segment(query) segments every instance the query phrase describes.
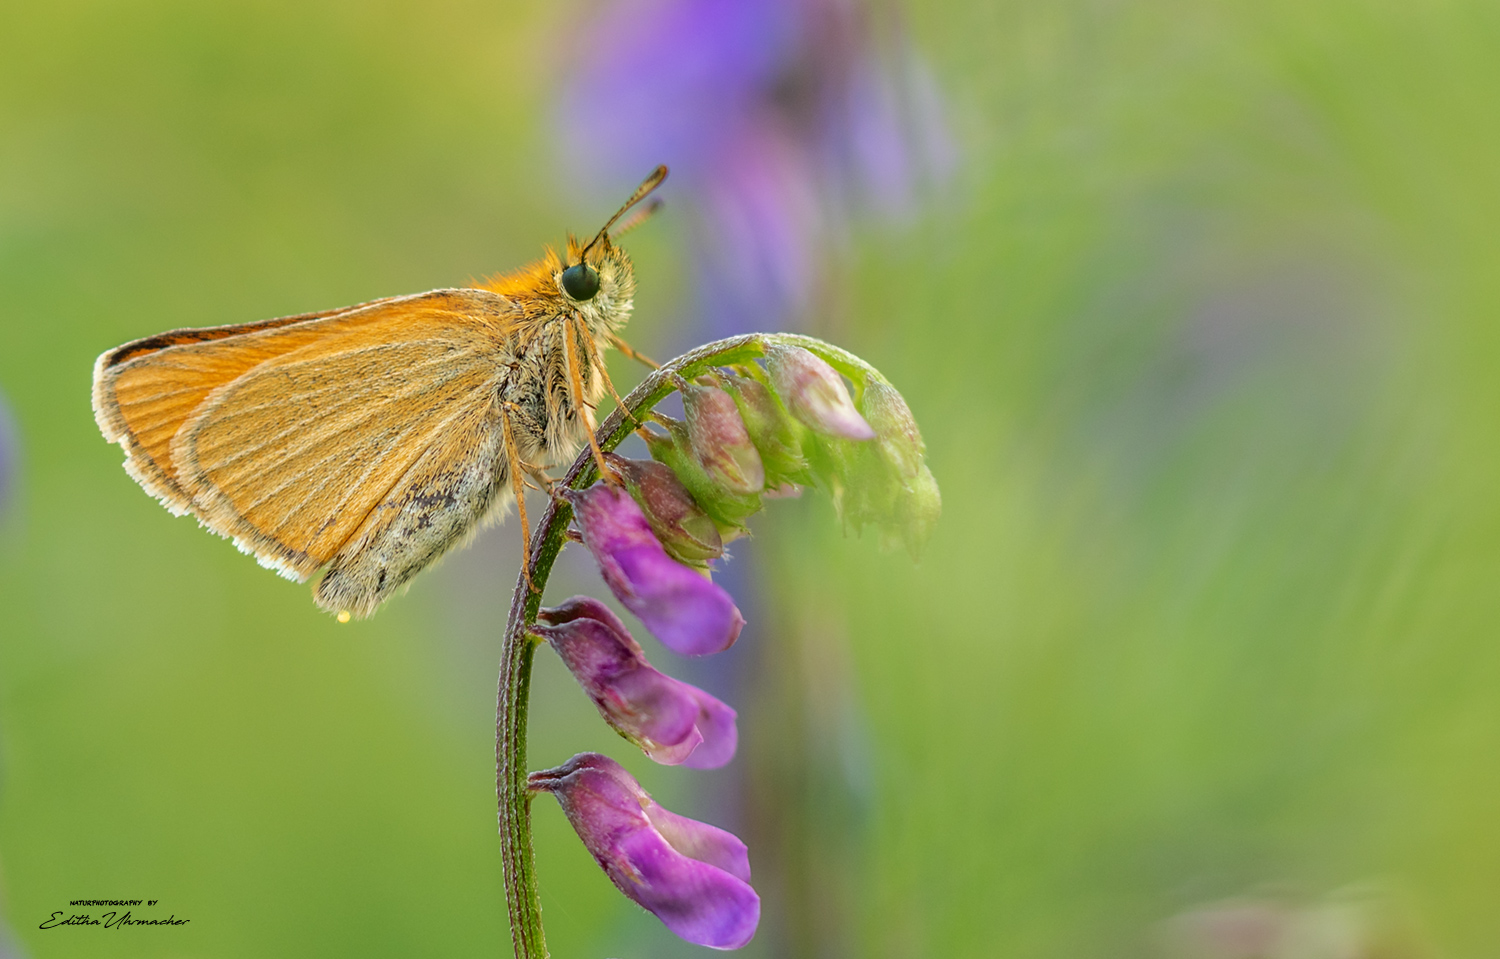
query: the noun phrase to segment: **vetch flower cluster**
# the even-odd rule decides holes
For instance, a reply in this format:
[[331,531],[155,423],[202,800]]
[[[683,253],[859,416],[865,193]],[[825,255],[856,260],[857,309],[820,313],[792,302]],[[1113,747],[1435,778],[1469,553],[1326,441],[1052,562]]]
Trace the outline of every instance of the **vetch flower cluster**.
[[[653,458],[646,461],[584,451],[557,493],[520,584],[507,638],[508,663],[520,664],[516,680],[503,668],[497,749],[501,775],[501,819],[510,906],[518,956],[544,955],[529,859],[514,842],[529,835],[526,798],[540,791],[552,794],[596,861],[620,890],[689,942],[720,949],[739,948],[753,937],[761,913],[744,844],[725,831],[674,814],[660,807],[617,762],[595,753],[580,754],[557,768],[522,776],[525,689],[531,644],[545,642],[559,655],[609,726],[659,764],[712,769],[732,761],[737,745],[736,713],[728,704],[653,667],[622,620],[597,599],[577,595],[552,608],[539,608],[541,591],[571,513],[575,538],[589,549],[614,597],[672,652],[692,657],[722,652],[736,641],[745,622],[732,598],[712,580],[712,567],[767,499],[811,486],[829,492],[847,527],[869,527],[917,552],[940,512],[940,495],[925,462],[925,446],[904,399],[875,371],[856,357],[807,337],[773,334],[731,338],[699,349],[655,373],[625,401],[629,416]],[[600,447],[610,449],[630,432],[618,410],[599,431]],[[685,418],[679,421],[650,409],[673,390],[682,395]],[[596,462],[603,470],[596,483],[582,486]]]

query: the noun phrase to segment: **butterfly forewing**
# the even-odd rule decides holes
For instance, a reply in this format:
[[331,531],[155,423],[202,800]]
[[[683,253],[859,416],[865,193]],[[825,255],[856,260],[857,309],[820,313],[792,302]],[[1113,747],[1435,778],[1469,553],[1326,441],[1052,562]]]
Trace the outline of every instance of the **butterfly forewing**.
[[113,352],[126,358],[113,367],[102,357],[96,384],[96,407],[105,434],[125,445],[132,474],[176,511],[189,511],[270,566],[301,580],[331,559],[363,527],[416,463],[459,423],[486,422],[505,368],[504,350],[515,317],[509,300],[482,290],[449,290],[383,301],[281,325],[258,325],[214,339],[172,343],[154,351],[127,354],[133,344]]

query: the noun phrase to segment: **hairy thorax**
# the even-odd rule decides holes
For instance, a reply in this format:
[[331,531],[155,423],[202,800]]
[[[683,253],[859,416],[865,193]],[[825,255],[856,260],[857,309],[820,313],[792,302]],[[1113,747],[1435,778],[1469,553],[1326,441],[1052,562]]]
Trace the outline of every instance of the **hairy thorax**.
[[[515,306],[517,322],[506,338],[498,357],[503,367],[497,398],[511,412],[516,451],[524,464],[545,469],[569,461],[586,441],[586,421],[573,399],[568,366],[569,350],[578,371],[583,402],[596,409],[605,391],[603,371],[605,347],[630,318],[635,285],[632,264],[625,251],[605,240],[587,254],[587,263],[599,273],[599,290],[593,298],[579,302],[566,294],[559,279],[565,266],[551,249],[541,260],[511,274],[490,280],[481,285],[509,298]],[[568,243],[568,263],[578,263],[579,246],[571,236]]]

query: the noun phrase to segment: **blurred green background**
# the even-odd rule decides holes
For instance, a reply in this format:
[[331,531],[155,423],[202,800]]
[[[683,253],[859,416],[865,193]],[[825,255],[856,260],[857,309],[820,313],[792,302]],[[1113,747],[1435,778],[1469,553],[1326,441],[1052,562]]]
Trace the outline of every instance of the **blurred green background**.
[[[949,191],[911,226],[856,235],[840,316],[823,331],[881,368],[906,395],[925,431],[946,511],[921,565],[841,534],[825,502],[776,503],[759,525],[758,574],[768,598],[742,721],[742,819],[767,910],[751,956],[1144,957],[1160,955],[1162,923],[1209,903],[1270,889],[1301,903],[1368,887],[1403,927],[1400,955],[1493,956],[1500,942],[1500,111],[1500,7],[1482,2],[1063,2],[913,6],[906,25],[945,93],[963,165]],[[442,286],[521,264],[568,229],[588,230],[633,183],[570,187],[548,134],[558,37],[586,7],[468,2],[76,2],[0,7],[0,384],[19,429],[21,476],[0,530],[0,852],[5,914],[24,954],[39,956],[499,956],[508,950],[494,821],[493,686],[500,630],[516,567],[515,524],[491,531],[369,622],[340,628],[292,586],[144,496],[92,424],[88,386],[93,357],[117,343],[173,327],[239,322]],[[558,957],[693,955],[607,885],[553,804],[537,804],[538,855],[549,941]],[[618,756],[672,809],[714,818],[714,777],[653,768],[606,730],[552,656],[543,653],[533,700],[533,766],[593,747]],[[630,339],[649,353],[677,341],[666,320],[682,310],[682,235],[670,213],[632,237],[641,290]],[[153,898],[191,925],[171,930],[36,929],[51,912],[91,897]],[[599,586],[577,561],[565,565],[549,596]]]

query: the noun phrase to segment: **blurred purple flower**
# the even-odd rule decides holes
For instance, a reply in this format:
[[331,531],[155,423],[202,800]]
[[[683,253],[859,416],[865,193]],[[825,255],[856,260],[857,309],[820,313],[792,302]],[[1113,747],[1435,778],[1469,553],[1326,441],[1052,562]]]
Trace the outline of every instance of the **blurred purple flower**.
[[707,322],[717,334],[780,327],[810,305],[822,277],[826,252],[841,243],[850,215],[864,205],[890,216],[907,211],[921,182],[945,179],[953,165],[953,152],[934,83],[888,16],[881,23],[859,0],[612,0],[591,16],[576,49],[579,68],[563,93],[559,133],[568,156],[583,166],[579,173],[627,179],[660,162],[668,163],[692,210],[698,292]]
[[16,433],[11,419],[10,412],[3,395],[0,395],[0,516],[4,515],[14,486],[18,463]]
[[739,839],[724,830],[672,813],[659,806],[619,764],[598,753],[583,753],[554,769],[530,773],[529,788],[554,794],[581,840],[615,885],[630,898],[657,916],[672,932],[691,943],[722,949],[740,948],[753,937],[760,917],[760,899],[751,886],[747,849]]
[[668,765],[682,764],[691,768],[718,768],[732,760],[737,744],[736,711],[703,691],[665,675],[650,666],[641,649],[615,614],[596,599],[576,595],[554,608],[540,610],[534,632],[550,643],[611,726],[639,747],[654,761]]
[[617,598],[668,648],[685,655],[705,655],[725,650],[737,639],[744,622],[731,597],[705,575],[671,558],[657,539],[641,509],[625,490],[605,482],[581,491],[564,491],[562,495],[572,504],[583,541],[598,562],[604,580]]

